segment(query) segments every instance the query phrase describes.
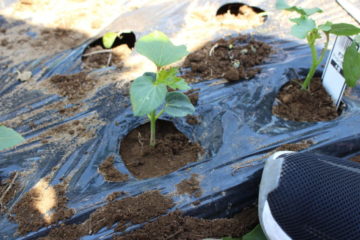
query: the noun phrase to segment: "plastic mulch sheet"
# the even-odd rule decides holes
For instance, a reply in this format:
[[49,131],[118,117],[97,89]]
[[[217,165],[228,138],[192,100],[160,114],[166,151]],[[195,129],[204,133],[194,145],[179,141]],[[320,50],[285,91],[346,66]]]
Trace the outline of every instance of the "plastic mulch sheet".
[[[193,141],[200,143],[206,152],[202,159],[165,176],[141,180],[135,178],[126,168],[119,154],[120,142],[131,130],[144,123],[146,119],[133,116],[128,95],[128,81],[150,69],[149,64],[143,64],[144,59],[134,52],[125,61],[125,67],[121,70],[111,67],[94,70],[89,75],[96,80],[90,92],[71,101],[49,86],[49,77],[58,74],[72,74],[82,71],[82,53],[92,40],[88,40],[77,48],[67,50],[51,56],[2,69],[0,79],[0,121],[14,128],[27,139],[26,143],[0,153],[0,177],[5,180],[14,171],[20,172],[21,189],[7,207],[11,209],[41,178],[49,179],[49,185],[55,185],[65,180],[68,184],[66,195],[69,200],[67,206],[77,213],[66,222],[79,222],[106,202],[106,196],[114,192],[126,192],[128,196],[134,196],[147,191],[157,189],[164,195],[176,192],[175,185],[194,174],[201,176],[200,186],[203,192],[200,197],[172,194],[175,205],[171,211],[178,209],[189,215],[210,218],[230,216],[255,201],[264,160],[276,148],[284,144],[311,140],[313,144],[305,150],[345,157],[360,152],[360,87],[353,88],[344,98],[344,108],[340,117],[332,121],[312,123],[287,121],[272,115],[272,106],[279,90],[295,73],[304,75],[311,59],[307,45],[289,35],[289,24],[285,18],[272,13],[263,25],[252,29],[223,28],[218,24],[203,23],[200,17],[215,11],[228,1],[165,1],[158,3],[148,4],[138,10],[122,15],[108,28],[119,32],[133,31],[137,38],[156,29],[163,31],[178,44],[186,44],[191,52],[210,40],[215,40],[221,37],[249,33],[257,40],[263,41],[272,46],[274,52],[261,67],[262,71],[251,80],[232,83],[219,83],[218,79],[192,84],[192,89],[198,89],[199,97],[195,115],[202,121],[196,125],[189,125],[184,118],[173,119],[165,115],[163,119],[172,121],[176,127]],[[109,156],[114,156],[115,166],[121,173],[130,176],[125,182],[106,182],[98,170],[99,165]],[[8,220],[7,215],[1,215],[0,220],[2,239],[32,239],[45,234],[47,227],[20,237],[14,235],[18,225]],[[251,5],[270,12],[275,9],[267,1],[251,1]],[[24,82],[18,81],[16,71],[32,71],[32,79]],[[113,229],[104,229],[98,233],[85,238],[90,239],[113,236]],[[343,12],[336,15],[326,15],[331,21],[347,15]],[[310,5],[311,1],[300,1],[303,6]],[[333,3],[323,7],[331,9]]]

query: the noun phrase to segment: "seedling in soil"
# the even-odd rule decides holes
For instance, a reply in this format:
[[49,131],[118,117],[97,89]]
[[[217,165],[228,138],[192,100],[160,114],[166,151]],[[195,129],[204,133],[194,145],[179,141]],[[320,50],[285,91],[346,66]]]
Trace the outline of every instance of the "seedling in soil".
[[5,150],[3,149],[9,148],[18,144],[19,144],[26,140],[18,133],[12,129],[0,125],[0,151]]
[[150,144],[153,148],[156,144],[156,120],[165,112],[174,117],[183,117],[194,112],[194,107],[186,95],[178,91],[168,91],[169,88],[175,90],[186,90],[190,89],[189,85],[181,78],[177,77],[178,73],[178,69],[173,67],[168,68],[167,66],[185,57],[188,53],[185,45],[175,46],[163,32],[155,31],[139,39],[135,44],[135,48],[137,52],[151,60],[157,66],[157,72],[148,72],[134,80],[130,88],[130,98],[134,115],[137,116],[142,116],[146,115],[150,121],[151,133]]
[[[308,89],[311,81],[319,64],[323,61],[329,43],[330,35],[331,34],[338,36],[352,36],[360,33],[360,29],[353,25],[345,23],[337,23],[335,24],[328,21],[325,23],[317,26],[316,22],[309,17],[316,13],[322,13],[323,11],[319,8],[302,8],[295,6],[289,6],[285,0],[277,0],[276,5],[277,9],[289,11],[298,13],[301,16],[297,18],[292,18],[289,20],[295,23],[290,32],[295,36],[301,39],[306,39],[311,50],[312,58],[312,65],[302,85],[302,89]],[[351,73],[356,67],[351,69],[349,68],[355,65],[359,66],[360,62],[360,58],[354,57],[355,55],[354,50],[355,46],[351,46],[347,51],[349,56],[344,57],[344,68],[348,69],[345,75],[346,83],[351,86],[354,80]],[[319,57],[316,48],[316,40],[320,39],[322,38],[321,34],[325,36],[325,43]],[[350,62],[355,59],[358,62]]]

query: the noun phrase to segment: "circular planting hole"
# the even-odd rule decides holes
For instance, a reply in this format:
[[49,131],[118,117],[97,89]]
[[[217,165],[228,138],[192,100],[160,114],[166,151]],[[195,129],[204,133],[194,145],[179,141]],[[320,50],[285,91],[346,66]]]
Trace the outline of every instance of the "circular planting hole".
[[116,38],[112,48],[108,49],[105,48],[102,42],[102,37],[92,42],[85,50],[83,54],[82,59],[83,65],[85,69],[96,69],[104,67],[115,66],[119,68],[123,68],[123,59],[130,55],[132,48],[135,46],[136,38],[135,34],[132,32],[125,32],[127,33],[122,33]]
[[300,79],[296,77],[289,77],[290,81],[281,87],[272,109],[273,114],[283,119],[301,122],[309,122],[330,121],[340,116],[344,105],[340,105],[339,109],[337,109],[328,93],[326,91],[322,84],[321,73],[317,72],[311,82],[309,91],[301,89],[301,84],[304,80],[301,73]]
[[191,143],[187,137],[176,129],[172,122],[157,120],[156,137],[156,146],[152,148],[149,144],[150,134],[150,123],[144,124],[133,130],[122,140],[120,148],[120,154],[128,170],[136,177],[140,179],[144,179],[152,177],[156,177],[166,175],[173,172],[191,162],[194,162],[198,160],[199,156],[203,154],[203,150],[198,143]]
[[251,21],[260,21],[259,25],[263,23],[267,20],[267,16],[263,14],[266,12],[262,9],[258,7],[252,6],[247,5],[243,3],[229,3],[224,5],[223,5],[217,10],[216,15],[218,17],[223,17],[221,18],[227,17],[231,17],[228,15],[236,16],[234,17],[238,18]]

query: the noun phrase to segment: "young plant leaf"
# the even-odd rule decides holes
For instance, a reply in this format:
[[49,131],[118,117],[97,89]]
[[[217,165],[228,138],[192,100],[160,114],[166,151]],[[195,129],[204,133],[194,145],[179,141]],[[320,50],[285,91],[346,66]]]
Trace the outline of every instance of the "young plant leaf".
[[135,47],[136,51],[145,56],[155,63],[157,67],[165,66],[175,62],[181,59],[188,54],[188,52],[185,45],[176,46],[172,44],[170,40],[163,32],[155,31],[141,38],[136,42]]
[[303,17],[299,17],[301,18],[296,18],[290,19],[291,21],[295,23],[296,24],[292,27],[291,32],[293,35],[301,39],[302,39],[306,38],[307,34],[315,28],[316,28],[316,24],[314,20]]
[[155,77],[149,74],[145,74],[138,78],[131,84],[130,91],[130,98],[133,110],[135,116],[142,116],[151,112],[155,110],[163,103],[166,96],[167,90],[166,85],[162,84],[155,84]]
[[183,117],[189,114],[192,114],[195,110],[194,106],[191,103],[188,97],[184,94],[180,92],[171,92],[167,93],[165,101],[166,101],[165,108],[165,112],[174,117]]
[[276,3],[276,9],[283,10],[284,10],[291,7],[292,6],[289,6],[285,0],[277,0]]
[[267,240],[267,238],[266,238],[260,225],[258,224],[252,231],[243,236],[242,240]]
[[108,32],[104,34],[102,38],[102,42],[105,48],[111,48],[113,45],[117,36],[118,36],[118,34],[114,32]]
[[322,24],[318,26],[318,29],[323,31],[325,32],[329,32],[331,30],[333,23],[332,23],[328,21],[324,24]]
[[21,143],[26,140],[18,133],[14,130],[10,128],[4,126],[0,126],[0,151],[5,150],[3,149],[9,148]]
[[336,35],[341,36],[349,36],[356,35],[360,33],[360,29],[353,25],[345,23],[340,23],[336,24],[333,24],[330,31],[329,32]]
[[351,87],[355,87],[357,81],[360,80],[360,66],[359,68],[360,60],[360,54],[357,49],[356,44],[354,41],[351,46],[347,48],[344,55],[343,68],[344,75],[345,79],[347,85]]
[[158,83],[162,83],[166,85],[175,90],[179,89],[180,90],[186,90],[190,89],[189,85],[184,81],[184,79],[177,77],[178,71],[178,69],[176,68],[171,68],[168,70],[161,70],[158,74],[157,81]]

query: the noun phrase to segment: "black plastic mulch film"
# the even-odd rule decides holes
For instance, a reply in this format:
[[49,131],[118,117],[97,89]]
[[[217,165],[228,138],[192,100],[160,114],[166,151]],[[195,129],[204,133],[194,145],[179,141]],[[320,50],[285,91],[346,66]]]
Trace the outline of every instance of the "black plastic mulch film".
[[[45,132],[74,120],[80,120],[94,116],[103,123],[90,125],[95,135],[87,141],[44,142],[38,139],[29,141],[15,148],[0,153],[0,177],[5,179],[14,171],[26,172],[20,177],[23,188],[10,203],[10,208],[43,177],[51,176],[51,184],[55,185],[66,179],[69,183],[67,194],[69,201],[67,206],[75,209],[76,213],[68,222],[77,222],[105,203],[106,196],[112,192],[121,191],[129,193],[125,196],[134,196],[146,191],[157,189],[163,194],[176,192],[175,185],[194,174],[201,175],[202,196],[198,198],[186,195],[172,196],[176,204],[172,210],[179,209],[189,215],[210,218],[231,216],[245,206],[255,201],[264,160],[273,149],[286,143],[295,143],[304,140],[311,140],[315,143],[306,151],[311,151],[345,157],[354,155],[360,151],[360,90],[359,86],[351,90],[350,95],[344,97],[345,108],[339,118],[328,122],[306,123],[287,121],[272,115],[271,110],[278,91],[291,77],[294,71],[303,74],[310,65],[311,57],[307,45],[289,35],[290,25],[285,17],[280,18],[274,8],[274,1],[243,1],[251,6],[256,6],[271,13],[265,23],[257,28],[239,32],[226,30],[213,33],[212,39],[216,40],[229,33],[233,35],[250,33],[257,39],[265,42],[272,46],[275,51],[262,67],[262,71],[249,81],[211,85],[215,80],[193,84],[191,88],[198,89],[199,99],[195,115],[202,119],[199,125],[189,125],[184,118],[169,119],[175,123],[176,127],[194,141],[199,142],[206,151],[204,158],[165,176],[141,180],[136,179],[125,167],[119,155],[119,143],[128,132],[147,121],[132,115],[128,96],[113,84],[109,84],[97,89],[96,95],[82,101],[85,110],[73,116],[61,118],[57,111],[45,106],[61,102],[65,99],[55,94],[44,93],[40,90],[23,89],[14,74],[15,68],[24,71],[31,71],[39,83],[56,74],[71,74],[81,71],[81,55],[91,39],[80,46],[43,59],[27,62],[2,71],[0,78],[0,122],[21,117],[21,124],[15,129],[29,139],[33,139]],[[154,30],[161,30],[171,37],[181,34],[183,24],[190,9],[207,5],[216,12],[219,7],[232,1],[189,1],[150,3],[139,9],[121,16],[105,30],[124,31],[132,30],[138,38]],[[115,156],[115,167],[122,173],[129,175],[129,181],[116,183],[106,182],[97,170],[100,163],[109,156]],[[3,215],[0,219],[0,236],[4,239],[32,239],[44,234],[46,228],[24,236],[13,236],[17,228],[16,224]],[[327,10],[337,8],[336,15],[324,15],[333,22],[349,21],[350,17],[333,1],[320,1],[319,6]],[[101,236],[106,237],[112,236],[113,229],[105,229],[85,239],[96,239]],[[307,7],[313,6],[312,1],[290,1],[290,4],[300,4]],[[94,71],[94,75],[116,70],[112,67]],[[43,129],[32,130],[31,123],[46,125]],[[192,42],[198,38],[195,31],[187,36]],[[37,112],[29,119],[21,116],[32,111]],[[192,204],[200,200],[200,204]]]

